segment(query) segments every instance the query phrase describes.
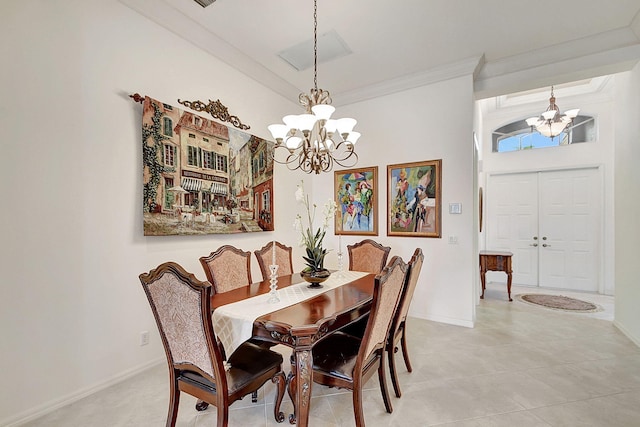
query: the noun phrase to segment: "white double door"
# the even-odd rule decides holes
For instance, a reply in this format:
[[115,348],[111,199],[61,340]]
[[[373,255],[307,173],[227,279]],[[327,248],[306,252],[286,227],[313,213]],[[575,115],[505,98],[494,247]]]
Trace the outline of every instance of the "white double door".
[[513,251],[513,282],[517,284],[561,289],[598,292],[601,267],[602,193],[602,181],[599,169],[595,168],[493,175],[488,176],[486,196],[487,212],[487,249]]

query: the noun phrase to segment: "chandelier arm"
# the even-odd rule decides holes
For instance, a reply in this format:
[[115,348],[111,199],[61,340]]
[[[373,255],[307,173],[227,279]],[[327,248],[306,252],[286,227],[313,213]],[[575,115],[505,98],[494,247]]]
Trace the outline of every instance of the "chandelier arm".
[[342,149],[345,154],[345,157],[340,160],[342,161],[349,159],[352,155],[356,155],[355,151],[353,147],[349,148],[348,143],[344,141],[341,141],[341,142],[337,144],[333,151],[334,152],[335,152]]
[[348,164],[352,164],[352,161],[349,161],[349,159],[353,158],[353,162],[354,166],[355,164],[358,160],[358,156],[354,151],[354,153],[345,157],[341,158],[333,158],[334,161],[341,166],[345,166]]
[[355,153],[356,152],[352,152],[344,155],[343,157],[333,156],[333,159],[337,162],[344,162],[351,158]]
[[[350,156],[344,159],[340,160],[334,158],[335,163],[340,166],[349,168],[350,167],[355,166],[358,160],[358,157],[357,153],[353,152],[353,156]],[[342,163],[352,157],[355,157],[353,163]]]
[[316,169],[314,165],[314,160],[317,156],[314,150],[309,150],[306,146],[302,153],[300,153],[305,155],[303,157],[301,154],[301,160],[300,165],[301,169],[307,173],[315,172],[317,173]]
[[279,147],[274,147],[274,152],[272,156],[272,160],[277,163],[287,165],[290,170],[295,170],[299,168],[299,166],[295,168],[291,169],[290,166],[293,162],[297,161],[297,160],[299,156],[297,153],[290,153],[287,157],[285,161],[281,161],[276,158],[275,153],[275,149],[280,148],[285,148],[281,146]]
[[321,159],[322,171],[326,172],[330,171],[333,167],[333,165],[334,159],[330,156],[322,156]]
[[299,166],[300,169],[307,173],[310,173],[314,171],[313,166],[312,160],[309,158],[305,157],[301,162]]

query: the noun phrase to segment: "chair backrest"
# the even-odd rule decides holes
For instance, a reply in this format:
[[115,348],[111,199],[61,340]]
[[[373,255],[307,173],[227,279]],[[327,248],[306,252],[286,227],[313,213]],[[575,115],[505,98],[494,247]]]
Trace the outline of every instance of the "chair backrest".
[[392,334],[389,336],[393,337],[397,330],[406,319],[408,312],[423,264],[424,258],[423,252],[420,248],[416,248],[413,255],[408,264],[408,272],[406,278],[406,283],[401,294],[397,310],[393,321],[391,330]]
[[[278,266],[277,276],[293,275],[292,256],[292,248],[276,241],[276,255],[275,259]],[[270,242],[259,250],[254,251],[264,280],[268,280],[270,277],[269,265],[271,265],[273,260],[273,242]]]
[[247,252],[230,245],[224,245],[208,256],[204,256],[199,259],[202,265],[208,280],[213,286],[216,293],[226,292],[235,289],[252,284],[250,262],[251,254],[248,250]]
[[401,293],[406,282],[406,278],[408,267],[399,256],[394,256],[390,262],[375,279],[372,306],[356,364],[356,369],[368,360],[372,352],[386,345],[387,339],[393,316],[396,311],[397,306]]
[[221,390],[226,390],[227,385],[220,350],[217,345],[212,325],[210,303],[211,287],[209,283],[199,281],[194,275],[186,272],[179,264],[167,261],[148,273],[139,274],[139,278],[149,302],[161,336],[172,377],[174,376],[174,369],[186,370],[196,372],[218,385]]
[[370,239],[365,239],[353,245],[348,245],[347,247],[349,255],[349,270],[358,271],[363,271],[371,273],[378,274],[382,271],[385,266],[391,247],[386,247]]

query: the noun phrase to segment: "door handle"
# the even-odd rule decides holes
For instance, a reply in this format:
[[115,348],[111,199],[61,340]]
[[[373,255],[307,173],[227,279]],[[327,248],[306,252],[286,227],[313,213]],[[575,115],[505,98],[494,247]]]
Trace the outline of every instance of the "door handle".
[[546,247],[551,247],[551,245],[550,244],[546,244],[546,243],[541,246]]
[[530,246],[536,247],[539,245],[536,243],[532,243],[534,244],[530,244]]

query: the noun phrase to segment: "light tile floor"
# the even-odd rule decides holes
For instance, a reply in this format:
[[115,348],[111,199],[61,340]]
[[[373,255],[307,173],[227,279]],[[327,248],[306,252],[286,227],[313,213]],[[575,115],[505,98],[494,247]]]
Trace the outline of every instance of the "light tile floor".
[[[605,308],[604,312],[588,314],[565,313],[532,306],[518,301],[508,302],[504,284],[489,283],[484,299],[478,304],[476,328],[471,329],[411,318],[408,326],[410,354],[414,369],[411,374],[405,370],[401,357],[397,355],[403,394],[401,399],[392,397],[393,414],[386,414],[375,376],[367,385],[363,399],[367,426],[527,427],[558,426],[640,427],[640,349],[612,325],[613,298],[587,294],[561,293],[599,304]],[[161,364],[125,381],[26,424],[31,427],[73,427],[160,426],[165,424],[168,396],[166,365]],[[310,422],[311,427],[354,426],[351,392],[314,386]],[[232,405],[229,426],[277,426],[272,416],[274,386],[268,382],[255,405],[247,398]],[[183,427],[215,426],[215,409],[211,407],[201,414],[194,409],[195,399],[183,393],[177,425]],[[551,291],[513,286],[512,294]],[[287,414],[293,409],[287,398],[282,408]],[[289,349],[277,346],[278,350],[288,357]]]

